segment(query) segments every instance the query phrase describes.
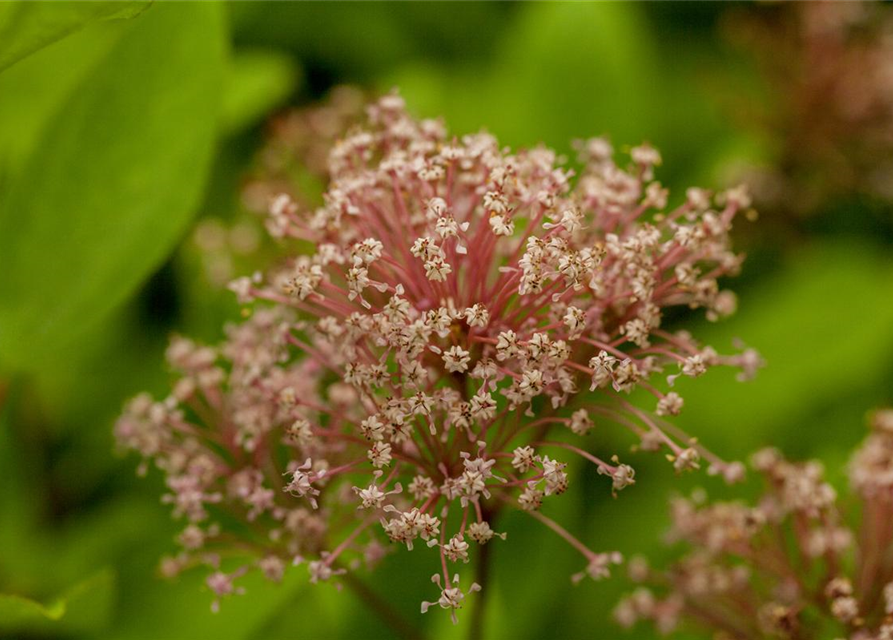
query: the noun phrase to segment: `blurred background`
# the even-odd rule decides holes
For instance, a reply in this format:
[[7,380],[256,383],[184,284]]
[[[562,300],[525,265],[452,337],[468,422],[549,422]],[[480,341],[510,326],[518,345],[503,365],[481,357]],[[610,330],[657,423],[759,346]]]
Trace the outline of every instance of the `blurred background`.
[[[288,182],[308,205],[317,200],[326,180],[320,155],[339,129],[361,117],[363,99],[397,87],[419,117],[441,117],[457,135],[485,128],[513,147],[544,143],[572,156],[572,139],[606,134],[619,149],[647,140],[663,152],[658,178],[679,196],[688,185],[718,188],[746,180],[752,187],[759,219],[739,222],[734,243],[749,255],[740,278],[728,284],[739,293],[739,313],[718,325],[697,320],[696,334],[724,350],[738,337],[760,351],[768,365],[752,383],[737,383],[731,371],[680,382],[687,406],[678,423],[722,456],[743,459],[757,447],[772,443],[794,457],[820,457],[840,489],[849,449],[863,437],[866,411],[893,401],[893,23],[888,6],[856,3],[374,3],[21,3],[0,3],[0,594],[0,636],[111,638],[390,638],[392,632],[351,592],[307,585],[304,572],[292,572],[280,586],[249,580],[247,595],[227,600],[215,616],[200,571],[169,583],[158,576],[158,559],[174,550],[178,526],[161,503],[161,476],[136,477],[137,460],[116,454],[111,429],[125,399],[144,389],[163,396],[168,384],[161,353],[173,332],[215,342],[240,311],[224,283],[273,262],[283,249],[266,239],[255,211],[275,186]],[[609,613],[628,584],[624,577],[572,587],[568,576],[581,568],[576,552],[532,519],[515,512],[507,516],[508,540],[496,546],[485,621],[486,638],[651,638],[651,629],[619,630]],[[730,492],[701,473],[675,479],[669,465],[649,455],[629,454],[638,483],[615,501],[590,468],[578,468],[567,497],[545,510],[596,549],[668,557],[661,538],[668,521],[667,497],[702,485],[715,495]],[[360,577],[431,638],[464,637],[440,611],[419,617],[418,601],[430,586],[427,568],[409,553],[396,553],[373,575]],[[605,429],[598,445],[629,446]]]

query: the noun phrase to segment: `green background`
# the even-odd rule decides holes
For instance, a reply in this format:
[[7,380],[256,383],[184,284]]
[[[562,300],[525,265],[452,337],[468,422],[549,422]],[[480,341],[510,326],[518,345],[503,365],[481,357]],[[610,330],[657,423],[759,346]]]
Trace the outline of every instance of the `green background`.
[[[229,295],[205,284],[188,232],[202,215],[231,219],[240,214],[238,190],[263,138],[265,119],[285,106],[312,103],[337,84],[353,83],[373,92],[399,87],[414,114],[444,117],[451,131],[464,134],[485,127],[511,146],[545,143],[569,153],[572,138],[608,134],[618,148],[648,140],[664,154],[659,178],[672,189],[720,185],[732,161],[772,162],[772,135],[729,116],[729,103],[772,110],[777,99],[746,52],[726,45],[720,27],[738,7],[724,3],[454,3],[0,3],[0,593],[0,636],[22,637],[270,639],[279,638],[388,638],[391,633],[353,594],[325,584],[310,588],[303,571],[289,572],[282,586],[246,579],[247,595],[226,600],[216,616],[198,573],[167,583],[156,575],[158,557],[173,550],[177,527],[160,501],[161,477],[135,478],[135,459],[117,456],[110,430],[124,400],[144,388],[162,394],[168,383],[161,353],[172,331],[216,341],[223,321],[239,311]],[[848,451],[863,437],[865,412],[892,399],[893,365],[893,219],[889,205],[844,194],[803,218],[762,210],[760,222],[740,222],[734,242],[749,254],[742,277],[729,284],[740,294],[739,314],[714,326],[694,318],[696,333],[723,350],[738,336],[761,352],[769,366],[745,385],[723,370],[680,384],[687,406],[678,423],[724,457],[739,458],[770,442],[794,457],[819,456],[841,488]],[[645,627],[626,634],[610,623],[609,612],[628,585],[624,577],[572,587],[569,576],[583,567],[578,553],[532,519],[511,513],[496,526],[510,535],[495,545],[485,624],[486,638],[650,638]],[[665,461],[630,453],[638,483],[615,500],[591,468],[577,465],[567,494],[544,509],[594,548],[669,557],[661,543],[670,493],[701,485],[720,495],[728,491],[701,473],[676,480]],[[419,601],[432,596],[429,556],[399,551],[376,574],[359,576],[432,638],[464,637],[467,614],[455,629],[441,610],[419,616]],[[596,446],[625,453],[631,443],[606,427],[589,436]]]

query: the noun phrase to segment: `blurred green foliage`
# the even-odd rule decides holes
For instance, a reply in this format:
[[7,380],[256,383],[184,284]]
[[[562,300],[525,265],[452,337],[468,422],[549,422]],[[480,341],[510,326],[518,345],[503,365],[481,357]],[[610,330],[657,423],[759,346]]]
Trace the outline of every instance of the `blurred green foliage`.
[[[220,6],[190,3],[176,9],[160,5],[132,24],[60,106],[36,140],[19,173],[11,180],[1,202],[0,235],[3,239],[1,269],[6,273],[0,292],[0,346],[6,359],[20,367],[29,366],[74,333],[119,304],[169,254],[198,203],[214,145],[223,72],[224,36]],[[55,76],[59,69],[44,69]]]
[[0,23],[2,27],[0,34],[0,71],[42,48],[67,36],[95,21],[133,18],[149,6],[147,1],[115,2],[71,3],[56,6],[34,3],[6,3],[0,7]]
[[108,623],[113,602],[114,574],[109,570],[104,570],[73,587],[49,605],[44,605],[20,596],[0,594],[0,619],[6,631],[19,631],[57,633],[62,632],[71,634],[89,632]]
[[234,134],[256,125],[291,96],[300,80],[300,72],[295,60],[286,54],[275,50],[252,49],[234,52],[228,72],[226,83],[222,97],[220,120],[222,129],[225,134]]
[[[135,462],[115,457],[110,428],[124,398],[144,388],[162,394],[166,383],[160,355],[172,330],[216,341],[223,321],[239,312],[227,294],[206,287],[184,236],[197,215],[232,217],[239,211],[239,187],[262,137],[264,118],[285,104],[302,104],[322,96],[333,84],[351,82],[380,92],[399,85],[411,108],[423,116],[442,116],[457,134],[485,127],[511,145],[549,144],[568,154],[571,138],[607,134],[621,147],[647,139],[661,149],[667,165],[659,177],[677,191],[692,184],[714,185],[730,158],[761,159],[767,143],[723,114],[723,101],[762,99],[760,78],[744,57],[725,48],[716,31],[721,4],[511,3],[154,3],[22,3],[0,5],[0,543],[0,609],[0,633],[14,637],[157,638],[387,638],[391,634],[353,592],[307,586],[302,572],[291,572],[282,586],[248,580],[248,595],[228,600],[215,616],[198,574],[168,584],[156,576],[157,558],[172,549],[176,527],[159,501],[161,480],[134,478]],[[681,387],[687,403],[680,423],[724,456],[743,458],[755,447],[772,443],[797,456],[820,456],[834,472],[863,432],[862,417],[870,407],[893,400],[893,278],[889,208],[853,200],[831,203],[811,220],[784,224],[785,234],[759,235],[760,223],[742,225],[739,242],[751,255],[739,284],[741,311],[729,321],[699,328],[719,348],[738,336],[762,352],[769,364],[756,381],[742,385],[720,372]],[[567,576],[581,568],[576,552],[524,514],[514,513],[500,523],[509,540],[494,543],[495,565],[487,592],[486,638],[621,637],[608,612],[626,585],[623,579],[572,587]],[[567,497],[545,509],[594,548],[666,556],[661,540],[670,492],[702,484],[726,491],[702,475],[676,479],[663,461],[633,453],[639,483],[616,501],[592,469],[579,465]],[[359,576],[432,638],[464,637],[467,615],[456,629],[437,611],[420,618],[417,601],[431,590],[425,553],[396,553],[374,576]],[[631,445],[606,427],[591,434],[593,450],[611,452]],[[650,630],[638,629],[627,637],[652,638]]]

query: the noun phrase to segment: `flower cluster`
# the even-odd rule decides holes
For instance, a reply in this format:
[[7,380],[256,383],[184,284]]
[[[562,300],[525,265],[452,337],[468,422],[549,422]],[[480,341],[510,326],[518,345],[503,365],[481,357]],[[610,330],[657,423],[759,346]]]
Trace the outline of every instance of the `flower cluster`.
[[861,502],[862,523],[855,536],[845,524],[842,507],[834,489],[823,479],[823,468],[817,461],[795,464],[784,459],[776,449],[762,450],[753,456],[752,465],[766,480],[766,490],[754,506],[739,502],[707,502],[703,493],[673,502],[672,538],[688,543],[692,550],[667,571],[652,571],[642,559],[630,563],[631,578],[644,584],[617,606],[615,616],[622,625],[630,627],[641,619],[651,620],[664,634],[672,631],[682,622],[714,632],[716,638],[848,638],[852,640],[888,640],[893,638],[893,424],[893,410],[877,411],[872,418],[873,431],[853,455],[849,471],[851,485]]
[[[652,177],[661,155],[648,145],[632,148],[627,166],[615,164],[612,147],[602,138],[579,143],[581,175],[563,167],[555,153],[542,147],[511,154],[486,133],[450,139],[439,121],[411,119],[400,97],[391,93],[368,108],[368,126],[350,131],[334,145],[329,158],[330,183],[321,207],[307,212],[285,193],[271,200],[268,229],[285,244],[314,247],[266,275],[237,279],[231,286],[250,317],[228,328],[223,344],[206,348],[181,337],[172,341],[167,360],[181,376],[169,397],[157,402],[142,394],[131,402],[117,425],[117,440],[164,471],[174,514],[190,522],[180,538],[182,551],[164,564],[168,574],[199,563],[213,568],[208,585],[219,598],[235,592],[234,580],[254,567],[276,581],[289,564],[306,564],[312,582],[328,580],[365,562],[372,565],[394,546],[436,548],[438,599],[422,604],[455,611],[478,585],[462,586],[454,565],[468,562],[474,547],[504,537],[493,520],[504,507],[522,508],[571,543],[585,557],[584,575],[602,579],[620,554],[594,552],[538,509],[568,487],[567,453],[594,463],[616,492],[635,483],[634,470],[614,456],[572,442],[609,423],[627,427],[642,450],[663,450],[678,471],[706,467],[730,481],[740,478],[744,467],[719,459],[666,420],[682,409],[683,397],[667,389],[680,376],[696,377],[717,364],[738,367],[746,379],[762,364],[755,351],[723,356],[683,331],[662,329],[663,311],[672,307],[703,308],[711,320],[734,311],[735,297],[718,286],[718,277],[736,272],[741,259],[728,249],[732,217],[749,203],[743,188],[716,195],[692,188],[678,207],[668,208],[668,192]],[[625,396],[638,387],[654,396],[653,411],[634,406]],[[230,570],[228,556],[249,558]]]
[[777,154],[769,167],[748,169],[746,176],[760,207],[797,214],[810,213],[840,194],[859,193],[888,201],[893,200],[891,151],[893,147],[893,12],[883,3],[856,1],[846,2],[779,3],[773,7],[741,8],[730,12],[726,30],[732,39],[754,56],[772,96],[781,97],[764,113],[750,114],[751,121],[769,134]]

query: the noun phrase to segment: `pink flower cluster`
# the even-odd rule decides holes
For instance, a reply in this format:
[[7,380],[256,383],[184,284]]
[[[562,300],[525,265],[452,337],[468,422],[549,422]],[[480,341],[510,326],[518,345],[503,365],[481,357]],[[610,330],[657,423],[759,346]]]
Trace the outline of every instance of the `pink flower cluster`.
[[855,452],[849,470],[850,482],[861,504],[862,523],[856,535],[846,526],[844,517],[850,507],[824,479],[820,462],[790,463],[775,449],[762,450],[752,457],[752,465],[765,479],[766,489],[754,506],[741,502],[707,502],[704,492],[673,502],[671,539],[687,543],[691,551],[665,571],[652,571],[642,559],[630,563],[631,578],[644,584],[617,606],[614,617],[627,628],[643,618],[651,621],[665,634],[684,624],[707,630],[723,638],[848,638],[852,640],[890,640],[893,636],[893,410],[877,411],[872,418],[873,432]]
[[[620,554],[594,552],[538,509],[568,487],[566,455],[585,457],[619,491],[635,482],[634,469],[585,441],[587,433],[613,423],[627,427],[642,450],[663,450],[677,470],[697,469],[705,460],[709,472],[736,481],[744,468],[717,458],[666,420],[682,409],[683,397],[667,388],[680,376],[698,377],[717,364],[738,367],[746,379],[762,364],[754,351],[725,356],[697,342],[688,332],[662,329],[663,310],[673,307],[703,308],[712,320],[735,310],[734,294],[720,289],[716,278],[737,272],[741,259],[729,250],[729,233],[734,214],[750,205],[741,188],[717,195],[691,188],[678,206],[668,207],[668,192],[652,177],[661,155],[648,145],[633,148],[626,166],[616,164],[611,146],[603,138],[580,142],[578,176],[546,147],[511,153],[487,133],[450,138],[439,121],[412,119],[395,93],[368,107],[368,126],[348,132],[330,151],[330,184],[320,208],[304,211],[286,194],[272,199],[267,226],[272,235],[294,248],[293,258],[268,274],[242,278],[230,285],[244,305],[254,305],[247,321],[228,327],[224,343],[208,348],[179,337],[172,342],[167,358],[180,377],[169,397],[157,402],[142,394],[129,404],[116,429],[119,442],[155,463],[166,475],[173,514],[190,522],[180,538],[181,552],[164,563],[169,574],[198,563],[212,567],[208,585],[219,598],[238,591],[233,581],[254,567],[276,581],[290,564],[306,564],[312,582],[329,580],[361,564],[372,565],[394,546],[436,548],[438,596],[421,610],[437,605],[454,613],[479,585],[462,586],[455,565],[468,562],[474,547],[506,536],[495,529],[495,516],[506,506],[523,509],[570,542],[585,558],[584,576],[604,578]],[[653,410],[639,408],[625,397],[636,387],[654,395]]]

